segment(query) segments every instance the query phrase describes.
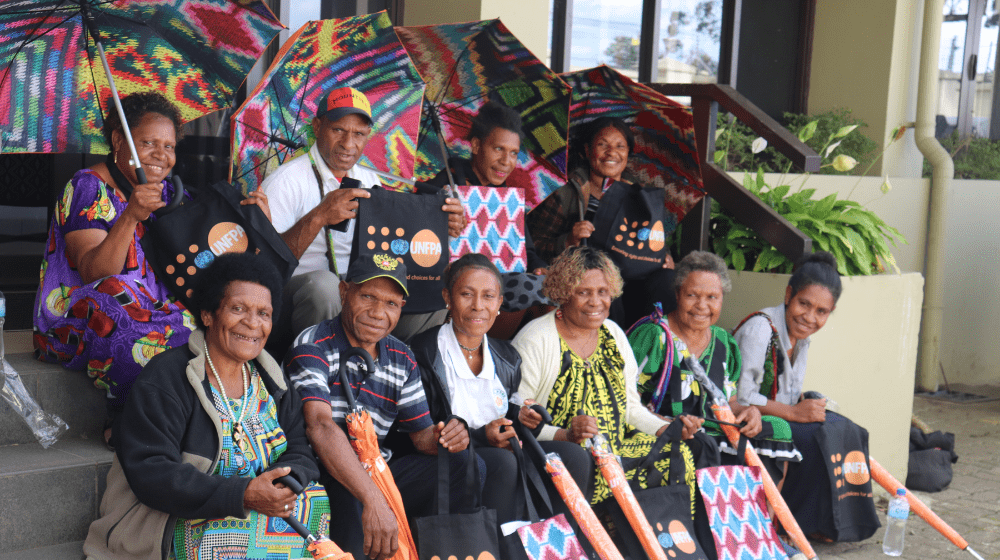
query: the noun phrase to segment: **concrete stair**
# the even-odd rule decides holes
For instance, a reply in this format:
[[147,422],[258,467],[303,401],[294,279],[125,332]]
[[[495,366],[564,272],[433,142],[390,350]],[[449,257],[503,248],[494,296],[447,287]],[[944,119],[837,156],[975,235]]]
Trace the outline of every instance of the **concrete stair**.
[[106,412],[104,396],[84,373],[36,361],[25,346],[30,344],[30,332],[8,333],[7,360],[19,373],[26,388],[46,412],[60,416],[70,427],[50,449],[43,449],[18,414],[0,400],[0,537],[0,560],[22,559],[75,560],[82,558],[82,543],[90,523],[96,517],[113,455],[103,444],[102,429]]

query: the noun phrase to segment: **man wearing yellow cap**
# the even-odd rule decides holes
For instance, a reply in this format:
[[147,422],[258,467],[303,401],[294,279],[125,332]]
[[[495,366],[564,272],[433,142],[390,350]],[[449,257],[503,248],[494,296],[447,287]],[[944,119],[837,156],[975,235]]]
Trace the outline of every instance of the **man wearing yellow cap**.
[[[368,189],[381,184],[376,174],[358,164],[371,133],[372,121],[370,104],[365,94],[349,86],[331,90],[320,101],[312,124],[315,140],[308,153],[282,165],[264,180],[262,188],[269,198],[273,225],[299,260],[299,264],[284,291],[284,308],[290,310],[290,321],[282,320],[293,336],[308,327],[337,316],[342,311],[338,285],[348,267],[354,235],[357,198],[369,198]],[[448,198],[442,210],[449,213],[449,235],[459,236],[466,223],[460,200]],[[344,177],[359,180],[359,188],[340,188]]]

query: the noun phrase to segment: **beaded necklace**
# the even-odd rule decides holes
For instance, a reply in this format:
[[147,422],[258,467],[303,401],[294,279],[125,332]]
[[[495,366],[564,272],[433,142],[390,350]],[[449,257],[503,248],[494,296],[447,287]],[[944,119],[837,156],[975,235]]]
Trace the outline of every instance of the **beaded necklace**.
[[210,368],[218,384],[225,408],[233,421],[231,436],[234,442],[238,445],[243,437],[244,433],[242,423],[244,417],[248,406],[246,396],[248,389],[248,375],[246,362],[241,365],[241,377],[243,385],[240,414],[238,419],[230,406],[228,397],[220,377],[210,357],[206,342],[205,347],[205,354]]

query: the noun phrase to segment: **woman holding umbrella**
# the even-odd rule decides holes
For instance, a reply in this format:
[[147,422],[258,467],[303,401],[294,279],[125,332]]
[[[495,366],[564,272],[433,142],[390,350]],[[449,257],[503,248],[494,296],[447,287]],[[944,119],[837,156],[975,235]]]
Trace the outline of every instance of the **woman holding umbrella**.
[[[568,248],[588,242],[601,249],[600,240],[590,239],[595,230],[593,220],[601,205],[601,199],[613,184],[619,182],[631,185],[638,181],[628,170],[629,159],[635,150],[634,134],[624,121],[615,117],[602,117],[582,125],[571,145],[573,152],[569,182],[548,197],[526,216],[526,225],[537,244],[540,257],[551,260]],[[630,278],[620,300],[613,302],[611,319],[626,327],[651,312],[655,302],[660,302],[667,313],[677,305],[672,290],[674,265],[669,249],[664,247],[662,268],[640,278]]]
[[[194,318],[172,296],[167,286],[157,279],[149,265],[140,242],[145,232],[144,221],[173,198],[174,188],[168,177],[176,161],[175,147],[183,132],[179,110],[159,93],[136,93],[121,101],[147,182],[139,185],[118,114],[113,112],[105,120],[103,134],[112,149],[106,161],[76,172],[58,202],[50,228],[35,305],[34,343],[38,359],[61,364],[70,369],[86,370],[97,387],[107,392],[109,417],[104,438],[110,438],[111,419],[120,411],[134,379],[150,358],[168,348],[183,345],[194,328]],[[266,198],[258,192],[244,203],[259,204],[267,214]],[[191,266],[183,262],[179,256],[177,266]]]
[[[518,391],[524,399],[534,401],[546,408],[553,418],[552,424],[541,424],[540,440],[568,441],[578,445],[602,432],[607,438],[613,452],[620,456],[627,477],[635,479],[637,461],[650,453],[669,450],[669,442],[662,449],[653,449],[657,439],[670,422],[653,414],[641,404],[636,388],[637,366],[624,331],[608,318],[612,300],[621,294],[622,281],[617,268],[608,256],[599,250],[586,246],[569,248],[554,260],[545,281],[545,295],[560,305],[558,309],[527,324],[512,342],[522,357],[522,377]],[[686,480],[691,491],[692,515],[694,511],[694,457],[689,445],[702,421],[686,416],[678,416],[684,425],[681,455],[687,465]],[[611,496],[611,489],[603,478],[596,477],[592,503],[596,504]],[[529,428],[537,427],[542,417],[533,411],[523,411],[521,421]],[[668,456],[654,463],[659,472],[668,472]],[[637,483],[644,487],[644,478]]]
[[285,524],[269,520],[296,515],[316,532],[323,513],[330,511],[321,487],[309,485],[301,496],[275,480],[288,475],[304,486],[320,476],[306,434],[300,399],[275,360],[263,349],[280,303],[281,280],[276,270],[265,259],[249,253],[223,254],[202,272],[192,303],[201,328],[190,335],[188,342],[154,357],[136,381],[117,428],[117,455],[110,472],[98,519],[92,523],[83,549],[89,558],[213,558],[219,555],[244,558],[301,558],[305,541]]

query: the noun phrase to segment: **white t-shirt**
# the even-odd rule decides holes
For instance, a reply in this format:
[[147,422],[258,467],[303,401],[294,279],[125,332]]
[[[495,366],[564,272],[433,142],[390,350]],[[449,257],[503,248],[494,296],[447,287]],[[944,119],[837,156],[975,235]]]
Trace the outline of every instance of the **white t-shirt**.
[[452,322],[443,324],[438,333],[437,341],[444,365],[452,413],[466,420],[471,429],[477,429],[506,414],[509,396],[495,373],[494,363],[484,335],[483,368],[478,376],[471,371],[455,336]]
[[[280,166],[264,180],[261,187],[268,198],[274,227],[280,233],[286,232],[321,202],[320,191],[311,165],[314,160],[323,180],[324,194],[340,188],[340,181],[333,175],[314,144],[307,153]],[[330,266],[326,254],[325,229],[321,229],[301,257],[293,276],[320,270],[329,270]],[[354,234],[355,219],[350,219],[346,233],[331,229],[337,271],[342,278],[347,271]],[[349,170],[347,176],[359,180],[363,189],[381,185],[378,175],[367,169],[356,165]]]

